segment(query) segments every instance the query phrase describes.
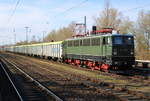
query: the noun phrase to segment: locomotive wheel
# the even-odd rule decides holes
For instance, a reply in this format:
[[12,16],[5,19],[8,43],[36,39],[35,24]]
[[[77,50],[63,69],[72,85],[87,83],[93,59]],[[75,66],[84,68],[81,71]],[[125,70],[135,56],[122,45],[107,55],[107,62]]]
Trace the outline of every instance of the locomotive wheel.
[[108,71],[110,67],[108,64],[102,64],[101,69],[105,71]]

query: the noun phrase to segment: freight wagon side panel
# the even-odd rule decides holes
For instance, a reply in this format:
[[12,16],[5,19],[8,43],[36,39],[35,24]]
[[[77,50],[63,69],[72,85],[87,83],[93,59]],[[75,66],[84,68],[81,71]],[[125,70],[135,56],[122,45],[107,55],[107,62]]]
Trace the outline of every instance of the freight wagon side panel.
[[44,54],[46,54],[46,56],[54,58],[61,58],[62,52],[62,42],[49,42],[51,43],[47,43],[49,44],[45,46],[47,47],[43,48],[46,49],[46,53],[44,50]]

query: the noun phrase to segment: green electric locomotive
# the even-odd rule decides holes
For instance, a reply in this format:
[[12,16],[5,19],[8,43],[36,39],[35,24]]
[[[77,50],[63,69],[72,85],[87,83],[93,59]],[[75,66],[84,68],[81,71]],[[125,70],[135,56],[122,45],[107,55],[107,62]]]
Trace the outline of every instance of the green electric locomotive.
[[[62,44],[63,45],[62,54],[63,60],[68,63],[73,64],[80,65],[78,66],[88,67],[92,69],[104,70],[115,69],[122,69],[122,68],[126,69],[127,67],[131,67],[134,63],[135,59],[134,50],[134,36],[130,34],[112,34],[110,33],[104,34],[104,32],[112,32],[112,30],[108,29],[104,29],[106,30],[96,31],[97,32],[93,35],[94,34],[87,36],[74,38],[65,40]],[[102,36],[98,34],[101,33],[103,32]]]

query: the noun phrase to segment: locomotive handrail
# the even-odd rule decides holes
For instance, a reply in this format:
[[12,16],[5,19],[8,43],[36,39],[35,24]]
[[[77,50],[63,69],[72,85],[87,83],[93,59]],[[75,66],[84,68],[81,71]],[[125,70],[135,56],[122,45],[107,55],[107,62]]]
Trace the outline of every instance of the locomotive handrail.
[[150,63],[150,61],[148,60],[135,60],[135,65],[139,64],[137,63],[142,63],[142,65],[144,68],[148,68]]
[[150,63],[150,60],[136,60],[136,62],[145,63]]

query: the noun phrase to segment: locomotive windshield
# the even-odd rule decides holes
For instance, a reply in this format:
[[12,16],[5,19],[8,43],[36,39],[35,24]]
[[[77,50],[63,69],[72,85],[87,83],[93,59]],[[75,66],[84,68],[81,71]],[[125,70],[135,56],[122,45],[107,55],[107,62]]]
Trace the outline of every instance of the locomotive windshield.
[[113,44],[122,44],[123,42],[123,41],[122,37],[118,36],[115,36],[113,39]]
[[133,43],[133,37],[129,36],[131,37],[127,36],[129,37],[124,37],[124,42],[125,44],[132,45]]
[[124,44],[129,45],[133,45],[133,37],[131,36],[114,36],[113,39],[113,44],[120,45]]

